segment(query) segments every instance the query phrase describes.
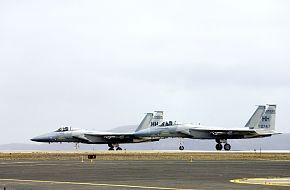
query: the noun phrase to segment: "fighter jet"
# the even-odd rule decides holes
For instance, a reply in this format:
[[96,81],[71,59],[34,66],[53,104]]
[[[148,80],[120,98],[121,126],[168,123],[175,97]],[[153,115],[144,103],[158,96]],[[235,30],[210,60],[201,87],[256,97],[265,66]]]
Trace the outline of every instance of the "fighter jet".
[[161,138],[157,137],[145,137],[135,136],[134,134],[139,131],[144,130],[149,127],[155,126],[160,124],[163,120],[163,111],[155,111],[155,115],[153,117],[153,113],[147,113],[146,115],[135,131],[136,132],[126,133],[101,132],[100,132],[83,129],[76,129],[68,127],[64,127],[60,128],[53,132],[45,134],[32,138],[31,141],[41,142],[54,143],[71,142],[71,143],[102,144],[108,144],[110,150],[114,150],[115,147],[117,151],[123,149],[118,144],[127,143],[133,143],[150,142],[157,141]]
[[[171,121],[164,122],[159,125],[134,132],[134,136],[142,138],[148,137],[169,138],[179,138],[202,139],[215,139],[216,143],[216,150],[222,150],[224,147],[224,150],[229,151],[231,147],[227,140],[230,139],[240,139],[257,138],[268,137],[277,134],[282,134],[275,131],[275,123],[276,109],[276,105],[259,105],[256,110],[252,116],[243,128],[221,128],[209,126],[196,125],[188,123],[183,124],[179,124]],[[180,151],[184,149],[184,146],[181,144],[179,147]]]
[[[67,127],[61,128],[51,133],[45,134],[31,139],[32,141],[53,143],[51,142],[68,142],[94,144],[108,144],[110,150],[123,150],[118,144],[125,143],[134,143],[158,141],[165,138],[173,138],[208,139],[215,139],[216,143],[216,150],[224,150],[229,151],[231,147],[227,140],[230,139],[240,139],[257,138],[268,137],[277,134],[281,134],[275,130],[276,105],[260,105],[243,128],[222,128],[211,126],[196,125],[189,123],[184,123],[184,124],[171,121],[163,122],[163,111],[158,111],[157,110],[153,118],[153,113],[147,113],[135,132],[129,133],[98,132],[80,129],[74,129]],[[184,146],[180,144],[179,149],[184,151]]]

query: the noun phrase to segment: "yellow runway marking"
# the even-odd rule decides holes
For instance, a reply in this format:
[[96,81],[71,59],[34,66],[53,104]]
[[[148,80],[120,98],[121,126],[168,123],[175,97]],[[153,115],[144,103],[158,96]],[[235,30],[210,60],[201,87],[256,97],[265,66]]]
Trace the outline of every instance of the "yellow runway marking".
[[177,188],[163,187],[145,186],[132,185],[118,184],[112,184],[94,183],[76,182],[57,181],[37,180],[19,179],[0,179],[0,181],[5,181],[20,182],[24,182],[41,183],[59,184],[82,185],[93,186],[115,187],[131,188],[144,189],[148,189],[165,190],[195,190],[193,189],[185,189]]
[[275,177],[277,178],[249,178],[237,179],[231,180],[229,181],[233,183],[248,184],[263,185],[280,186],[290,186],[290,177],[281,178]]

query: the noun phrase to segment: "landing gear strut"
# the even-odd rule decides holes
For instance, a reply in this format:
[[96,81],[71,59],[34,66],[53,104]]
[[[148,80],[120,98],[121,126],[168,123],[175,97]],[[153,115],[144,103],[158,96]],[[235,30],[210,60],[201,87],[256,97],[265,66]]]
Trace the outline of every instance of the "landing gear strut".
[[109,145],[108,143],[109,149],[107,150],[111,151],[116,150],[114,148],[116,147],[117,152],[118,150],[122,150],[122,148],[118,146],[120,145],[118,144],[114,144],[110,143]]
[[[220,151],[220,149],[221,151],[223,147],[225,151],[229,151],[231,149],[231,145],[227,143],[227,139],[216,139],[217,144],[216,145],[216,150]],[[224,146],[221,144],[224,143]]]
[[80,147],[78,143],[75,143],[75,148],[77,151]]

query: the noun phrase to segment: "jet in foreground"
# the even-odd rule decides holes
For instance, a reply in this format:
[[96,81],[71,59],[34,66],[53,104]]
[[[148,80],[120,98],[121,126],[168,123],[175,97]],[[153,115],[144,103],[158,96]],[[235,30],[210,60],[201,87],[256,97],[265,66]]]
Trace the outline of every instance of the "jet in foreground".
[[118,144],[127,143],[132,143],[151,142],[160,140],[158,137],[145,137],[135,136],[134,134],[139,131],[143,130],[147,128],[153,124],[157,125],[163,121],[163,111],[156,111],[154,117],[152,113],[147,113],[142,121],[137,128],[135,132],[129,133],[124,133],[102,132],[94,131],[82,129],[76,129],[68,127],[63,127],[53,132],[38,136],[31,139],[31,141],[51,143],[58,143],[67,142],[76,143],[97,144],[108,144],[110,150],[114,150],[115,147],[117,151],[123,149]]
[[[276,105],[270,105],[266,106],[262,105],[258,106],[256,110],[252,116],[243,128],[221,128],[215,127],[190,124],[177,124],[171,121],[161,123],[161,124],[154,127],[147,128],[142,130],[136,131],[134,135],[140,137],[147,137],[170,138],[179,138],[202,139],[215,139],[216,143],[216,150],[222,150],[224,147],[224,150],[228,151],[231,149],[231,145],[226,141],[229,139],[240,139],[255,138],[268,137],[277,134],[282,134],[275,131],[275,125]],[[183,151],[184,146],[180,145],[179,149]]]

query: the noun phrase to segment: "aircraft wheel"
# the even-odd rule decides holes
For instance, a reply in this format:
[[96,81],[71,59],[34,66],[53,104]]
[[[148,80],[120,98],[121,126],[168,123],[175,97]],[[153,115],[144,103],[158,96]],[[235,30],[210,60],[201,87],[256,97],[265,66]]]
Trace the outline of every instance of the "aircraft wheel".
[[225,144],[224,146],[224,150],[229,151],[231,149],[231,145],[229,144]]
[[220,151],[221,149],[222,151],[222,144],[218,143],[217,145],[216,143],[216,150]]
[[122,150],[122,148],[121,147],[117,147],[116,150],[119,151],[117,150]]
[[179,150],[184,150],[184,146],[179,146]]
[[111,147],[107,150],[111,151],[114,151],[114,147]]

